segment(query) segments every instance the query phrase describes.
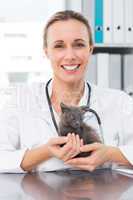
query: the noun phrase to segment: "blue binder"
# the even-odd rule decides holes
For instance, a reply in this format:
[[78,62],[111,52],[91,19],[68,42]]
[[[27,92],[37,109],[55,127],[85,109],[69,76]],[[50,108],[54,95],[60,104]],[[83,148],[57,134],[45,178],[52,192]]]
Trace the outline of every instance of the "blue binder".
[[95,0],[95,43],[103,43],[103,0]]

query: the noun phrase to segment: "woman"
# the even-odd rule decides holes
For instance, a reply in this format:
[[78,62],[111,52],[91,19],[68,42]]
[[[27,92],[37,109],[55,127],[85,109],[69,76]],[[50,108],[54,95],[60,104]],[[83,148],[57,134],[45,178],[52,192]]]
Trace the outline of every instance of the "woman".
[[[44,83],[28,86],[23,86],[11,88],[8,92],[11,101],[6,104],[6,108],[1,108],[0,137],[0,172],[7,172],[42,171],[47,171],[74,167],[91,171],[100,166],[107,163],[113,165],[123,165],[127,167],[132,167],[133,161],[132,150],[133,152],[133,102],[125,93],[107,89],[99,89],[98,87],[89,85],[89,88],[84,80],[87,65],[93,50],[93,45],[90,27],[86,19],[78,13],[71,11],[63,11],[55,14],[46,25],[44,32],[44,50],[51,63],[53,71],[53,76],[52,81],[48,82],[46,86]],[[102,124],[102,136],[104,140],[104,144],[99,143],[95,143],[88,145],[83,145],[83,140],[73,133],[68,133],[68,137],[58,137],[57,131],[59,118],[61,110],[60,105],[61,102],[70,105],[86,105],[88,99],[90,107],[96,111],[100,117]],[[73,158],[80,152],[92,152],[91,155],[85,158]],[[52,112],[52,117],[50,112]]]

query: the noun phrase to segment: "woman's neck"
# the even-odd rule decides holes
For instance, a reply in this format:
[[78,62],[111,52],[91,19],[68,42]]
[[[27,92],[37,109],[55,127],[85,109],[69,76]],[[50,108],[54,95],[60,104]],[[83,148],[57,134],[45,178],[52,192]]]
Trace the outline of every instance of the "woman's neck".
[[54,79],[53,80],[52,86],[52,90],[51,101],[53,106],[56,112],[60,112],[60,103],[62,102],[66,104],[67,105],[78,105],[79,102],[83,95],[84,91],[84,80],[74,83],[70,83],[70,84]]

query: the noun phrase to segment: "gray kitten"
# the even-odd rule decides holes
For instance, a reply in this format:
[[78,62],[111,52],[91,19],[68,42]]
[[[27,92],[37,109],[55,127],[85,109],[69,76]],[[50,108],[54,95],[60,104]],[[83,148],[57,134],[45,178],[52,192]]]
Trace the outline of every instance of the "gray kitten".
[[[95,130],[90,126],[89,126],[83,122],[83,118],[85,113],[88,111],[89,107],[87,106],[82,106],[78,107],[74,106],[68,106],[63,103],[60,104],[62,113],[61,114],[59,125],[59,135],[63,136],[67,136],[68,133],[73,133],[78,134],[80,138],[83,138],[84,144],[90,144],[94,142],[101,142],[99,137]],[[77,156],[87,156],[90,154],[88,153],[81,153]]]

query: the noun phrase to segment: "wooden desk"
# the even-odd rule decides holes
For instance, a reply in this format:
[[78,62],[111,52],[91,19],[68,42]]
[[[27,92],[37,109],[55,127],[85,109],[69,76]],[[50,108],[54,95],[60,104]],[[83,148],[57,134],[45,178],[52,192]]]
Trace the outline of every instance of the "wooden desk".
[[133,179],[116,173],[110,170],[96,170],[94,173],[74,171],[76,172],[62,172],[33,174],[0,174],[0,200],[133,200]]

